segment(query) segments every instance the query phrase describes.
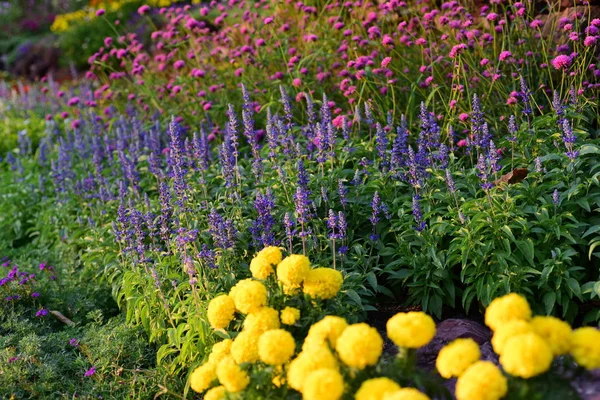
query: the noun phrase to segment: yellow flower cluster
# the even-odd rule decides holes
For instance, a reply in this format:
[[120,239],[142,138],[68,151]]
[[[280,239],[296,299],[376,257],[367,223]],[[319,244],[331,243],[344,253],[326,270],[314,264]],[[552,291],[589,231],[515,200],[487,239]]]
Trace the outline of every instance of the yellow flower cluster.
[[359,369],[363,369],[367,366],[376,365],[383,350],[383,340],[375,328],[371,327],[365,323],[359,323],[348,326],[341,334],[338,338],[335,347],[341,360],[347,365]]
[[292,307],[285,307],[281,312],[281,323],[285,325],[293,325],[297,322],[300,317],[300,310],[296,308]]
[[477,361],[466,369],[457,380],[455,392],[457,400],[497,400],[502,398],[508,391],[508,385],[507,380],[502,373],[499,368],[489,361]]
[[225,329],[233,319],[236,309],[233,298],[227,295],[220,295],[211,300],[208,306],[207,317],[210,324],[214,329]]
[[457,339],[446,346],[439,352],[436,362],[436,367],[441,376],[448,379],[454,377],[458,377],[471,365],[481,358],[481,353],[478,345],[472,338],[467,338],[465,339]]
[[576,330],[572,333],[571,342],[572,347],[570,351],[576,362],[580,365],[590,370],[592,370],[600,368],[600,332],[598,329],[590,327],[584,327]]
[[422,312],[410,312],[406,313],[399,313],[388,320],[386,326],[388,337],[398,346],[406,348],[419,348],[429,343],[435,335],[436,329],[435,323],[431,317]]

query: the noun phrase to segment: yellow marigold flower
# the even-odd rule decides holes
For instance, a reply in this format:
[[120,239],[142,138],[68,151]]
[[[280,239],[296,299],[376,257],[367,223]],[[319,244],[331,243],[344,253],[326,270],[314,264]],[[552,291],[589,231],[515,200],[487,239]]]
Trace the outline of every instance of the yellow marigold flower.
[[485,318],[485,324],[494,331],[500,326],[505,323],[512,320],[529,320],[531,317],[531,309],[526,299],[522,296],[515,293],[510,293],[510,294],[494,299],[486,309]]
[[465,371],[457,380],[455,393],[457,400],[498,400],[505,396],[508,390],[507,380],[498,367],[489,361],[477,361],[465,370]]
[[436,360],[436,367],[441,376],[447,379],[460,376],[468,367],[480,359],[481,353],[478,345],[472,338],[466,338],[455,340],[441,349]]
[[231,355],[237,364],[248,363],[253,363],[259,360],[258,344],[260,333],[253,331],[241,331],[231,345]]
[[388,337],[398,346],[408,348],[418,348],[423,346],[430,342],[435,335],[436,329],[435,323],[432,318],[423,312],[410,312],[406,313],[399,313],[395,315],[387,321],[386,328]]
[[491,343],[495,352],[499,355],[501,355],[505,347],[508,340],[513,337],[520,334],[533,332],[533,327],[529,322],[522,320],[513,320],[499,326],[494,333],[492,338]]
[[252,279],[246,279],[237,283],[230,292],[230,295],[233,299],[235,304],[235,308],[243,314],[247,314],[252,312],[267,304],[267,288],[261,283]]
[[276,329],[280,328],[280,324],[279,315],[278,311],[270,307],[262,307],[257,310],[249,314],[244,321],[243,328],[244,326],[244,330],[255,331],[258,333],[262,333],[272,329]]
[[384,396],[395,392],[401,389],[400,385],[394,381],[388,378],[384,377],[375,378],[364,381],[356,393],[355,398],[357,400],[383,400]]
[[285,307],[281,312],[280,316],[282,324],[287,325],[294,325],[300,317],[300,310],[296,308],[292,307]]
[[344,381],[342,376],[337,370],[329,369],[320,369],[309,374],[304,384],[303,395],[303,400],[337,400],[341,398],[344,392]]
[[282,329],[274,329],[266,332],[261,335],[258,344],[258,350],[260,359],[267,364],[272,365],[281,365],[287,363],[293,355],[295,351],[295,341],[290,332]]
[[335,297],[341,288],[343,281],[342,274],[338,271],[331,268],[316,268],[309,271],[303,283],[303,292],[314,298],[329,299]]
[[216,369],[214,364],[208,362],[198,367],[194,370],[190,376],[190,387],[196,392],[200,393],[210,388],[217,377],[216,374]]
[[572,330],[569,324],[557,318],[550,316],[537,316],[532,319],[531,322],[534,332],[544,339],[550,346],[555,356],[568,353],[571,347],[571,338]]
[[250,262],[250,270],[253,277],[257,279],[266,280],[269,276],[275,272],[275,271],[271,263],[264,257],[257,256]]
[[364,369],[367,365],[375,365],[378,361],[383,349],[383,340],[375,328],[371,327],[365,323],[361,323],[348,326],[339,337],[336,344],[336,349],[340,358],[346,365],[360,369]]
[[310,270],[310,261],[305,255],[300,255],[292,254],[282,260],[277,267],[277,278],[286,286],[290,288],[299,287],[302,283]]
[[283,372],[283,368],[282,366],[278,366],[274,368],[274,375],[272,379],[272,383],[277,387],[279,388],[286,384],[285,374]]
[[258,253],[256,257],[261,257],[265,258],[268,262],[269,264],[274,265],[278,265],[282,260],[282,254],[280,248],[279,248],[275,246],[268,246],[263,249]]
[[208,306],[207,315],[210,325],[215,329],[223,329],[227,327],[232,320],[233,320],[236,308],[234,301],[229,295],[220,295],[211,300]]
[[222,386],[218,386],[214,388],[213,388],[206,392],[203,399],[206,400],[221,400],[225,398],[226,393],[226,389]]
[[245,389],[248,385],[250,380],[248,374],[237,364],[235,362],[231,356],[227,356],[218,365],[216,371],[217,377],[219,381],[225,388],[228,392],[235,393]]
[[216,366],[222,359],[230,354],[233,341],[230,339],[226,339],[214,345],[213,346],[212,350],[209,356],[209,362]]
[[308,375],[318,369],[331,369],[338,370],[338,364],[336,359],[327,346],[321,346],[319,347],[311,347],[310,350],[303,350],[289,365],[287,376],[289,386],[302,393],[304,384]]
[[387,394],[383,397],[383,400],[429,400],[429,397],[415,388],[402,388],[395,392]]
[[590,370],[600,368],[600,332],[598,329],[591,327],[585,327],[574,330],[571,336],[571,341],[572,347],[570,353],[578,364]]
[[538,335],[533,332],[516,335],[507,340],[500,358],[500,362],[506,372],[514,376],[525,378],[530,378],[545,372],[550,368],[553,358],[553,354],[551,349],[547,342]]
[[305,340],[303,348],[314,345],[321,345],[327,341],[328,341],[332,348],[335,348],[339,337],[348,326],[347,322],[343,317],[331,316],[326,316],[321,320],[311,326]]

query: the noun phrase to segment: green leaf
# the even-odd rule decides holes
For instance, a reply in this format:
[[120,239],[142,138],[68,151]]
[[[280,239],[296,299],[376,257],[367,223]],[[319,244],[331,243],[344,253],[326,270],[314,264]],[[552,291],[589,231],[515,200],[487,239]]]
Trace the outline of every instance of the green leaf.
[[554,308],[556,300],[556,294],[553,292],[549,292],[545,294],[543,298],[543,302],[545,306],[545,310],[547,315],[551,315],[552,311]]
[[532,240],[528,238],[529,239],[519,241],[517,242],[517,246],[522,253],[523,255],[529,263],[533,266],[535,265],[534,262],[534,247],[533,242]]

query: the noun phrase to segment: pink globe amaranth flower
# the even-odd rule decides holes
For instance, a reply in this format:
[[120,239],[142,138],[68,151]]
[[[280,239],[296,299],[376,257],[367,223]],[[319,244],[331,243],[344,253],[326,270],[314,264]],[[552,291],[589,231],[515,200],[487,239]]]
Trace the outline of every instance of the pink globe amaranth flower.
[[390,57],[385,57],[381,62],[381,66],[382,68],[386,68],[390,63],[392,60],[392,58]]
[[469,116],[469,114],[465,113],[460,113],[458,117],[460,121],[461,121],[465,122],[464,121],[468,120]]
[[481,66],[485,66],[489,64],[490,60],[486,58],[485,58],[481,60],[480,63]]
[[270,16],[271,17],[267,17],[263,19],[263,23],[266,25],[273,23],[274,19],[274,18]]
[[486,17],[486,19],[489,21],[494,21],[498,18],[498,14],[497,14],[493,12],[489,13]]
[[467,141],[466,139],[462,139],[458,141],[457,144],[458,147],[466,147],[467,145]]
[[111,37],[107,37],[104,39],[104,43],[105,47],[109,47],[111,46],[113,42],[113,38]]
[[454,99],[449,102],[449,106],[452,110],[453,109],[456,107],[457,102],[458,101]]
[[46,121],[49,121],[53,119],[53,116],[51,114],[47,114],[45,117]]
[[265,45],[266,42],[265,41],[263,38],[260,38],[256,40],[256,43],[255,41],[257,47],[261,47]]
[[512,53],[510,51],[504,50],[506,51],[502,51],[499,56],[499,61],[504,61],[512,57]]
[[93,365],[90,369],[85,372],[84,376],[87,377],[94,375],[94,374],[96,370],[96,369]]
[[71,126],[72,129],[76,129],[80,127],[81,123],[82,122],[78,119],[72,121],[70,126]]
[[292,86],[296,87],[300,87],[302,84],[302,82],[300,78],[294,78],[292,82]]
[[176,60],[173,65],[176,70],[182,69],[185,65],[185,62],[182,60]]
[[212,103],[210,102],[208,102],[203,105],[204,112],[205,111],[207,111],[211,109],[212,105]]
[[560,55],[556,57],[551,62],[554,68],[558,70],[562,70],[566,69],[570,66],[571,62],[571,57],[570,57],[566,55]]
[[598,36],[587,36],[584,40],[584,46],[588,47],[594,45],[598,40]]
[[150,10],[150,6],[146,5],[144,5],[138,8],[138,14],[140,15],[144,15]]
[[238,77],[242,75],[244,71],[244,69],[243,68],[239,68],[237,69],[236,69],[234,73],[236,77]]
[[97,10],[95,15],[97,16],[95,17],[99,17],[105,14],[105,10],[101,8]]
[[70,106],[74,106],[78,104],[79,104],[80,100],[78,97],[74,97],[70,99],[69,98],[67,105]]

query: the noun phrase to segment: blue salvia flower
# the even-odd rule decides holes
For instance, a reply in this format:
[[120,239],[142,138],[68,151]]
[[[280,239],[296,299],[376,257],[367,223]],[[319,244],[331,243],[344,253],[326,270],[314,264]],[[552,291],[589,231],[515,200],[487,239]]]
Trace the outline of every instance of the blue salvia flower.
[[440,129],[434,116],[427,109],[423,101],[420,106],[420,110],[419,117],[421,122],[420,127],[421,129],[419,134],[418,145],[430,149],[437,148],[440,143]]
[[521,75],[519,76],[520,84],[520,92],[519,94],[524,107],[523,110],[523,114],[527,115],[531,115],[532,113],[531,105],[530,104],[530,100],[531,92],[527,86],[526,82],[523,76]]
[[209,268],[213,269],[217,267],[216,262],[216,257],[215,252],[211,249],[209,248],[207,244],[203,244],[199,253],[200,258]]
[[276,241],[274,236],[273,229],[275,224],[275,220],[272,214],[275,207],[275,200],[270,188],[264,195],[259,192],[257,192],[254,206],[257,211],[258,215],[256,220],[254,220],[250,229],[255,247],[260,248],[268,246],[276,245]]
[[515,143],[517,139],[518,125],[517,127],[516,119],[514,115],[510,115],[508,125],[508,130],[510,134],[511,135],[507,137],[508,142]]
[[438,153],[436,157],[439,163],[439,168],[444,169],[446,169],[448,165],[449,159],[449,154],[448,149],[446,145],[442,143],[439,147],[439,149]]
[[314,108],[314,104],[311,96],[307,94],[305,98],[307,102],[306,114],[307,113],[308,123],[309,127],[313,128],[316,122],[316,114]]
[[346,116],[342,116],[342,135],[344,139],[347,143],[350,142],[351,138],[350,137],[350,130]]
[[450,192],[453,193],[457,192],[456,191],[456,188],[455,183],[453,179],[452,175],[449,169],[446,169],[446,183]]
[[159,185],[159,200],[161,213],[159,217],[160,233],[161,240],[166,243],[168,243],[171,234],[172,218],[173,209],[171,203],[172,198],[170,186],[167,182],[163,181]]
[[574,86],[571,86],[569,91],[570,97],[570,101],[571,105],[576,106],[577,106],[578,101],[577,97],[577,93]]
[[225,219],[213,208],[212,208],[209,215],[209,231],[217,247],[224,249],[228,249],[234,247],[237,235],[237,232],[231,221]]
[[480,153],[478,160],[477,167],[478,171],[477,176],[481,179],[482,183],[480,185],[485,191],[489,190],[494,186],[489,180],[489,168],[488,161],[484,155]]
[[286,121],[285,130],[286,136],[293,126],[293,122],[292,109],[290,99],[287,92],[283,86],[280,86],[281,97],[281,101],[283,105],[284,113],[284,117]]
[[544,170],[540,157],[536,157],[534,161],[535,163],[535,172],[538,173],[543,173],[544,171]]
[[219,152],[220,163],[226,187],[231,187],[235,186],[235,171],[236,159],[231,140],[231,136],[226,132],[223,142],[220,147]]
[[[225,132],[225,136],[229,141],[230,150],[235,161],[239,158],[239,145],[238,132],[239,126],[236,114],[233,105],[228,104],[228,112],[227,110],[228,122]],[[236,162],[233,163],[236,165]]]
[[196,169],[202,171],[206,171],[210,164],[210,148],[206,132],[202,126],[200,130],[200,136],[195,131],[193,138],[193,154],[196,161]]
[[343,240],[346,238],[347,234],[347,222],[344,214],[341,210],[340,212],[339,210],[337,218],[337,223],[340,239]]
[[478,148],[482,142],[483,129],[485,121],[484,120],[484,115],[481,109],[480,102],[478,96],[474,93],[472,102],[471,125],[471,132],[473,136],[473,141]]
[[259,180],[262,173],[262,160],[260,156],[260,151],[254,127],[254,116],[253,118],[254,111],[250,102],[250,96],[246,89],[245,85],[242,84],[243,104],[242,116],[244,128],[244,134],[250,145],[253,156],[252,169],[254,175],[257,181]]
[[373,125],[374,121],[374,117],[372,112],[371,107],[369,102],[365,102],[364,105],[365,116],[365,120],[367,123],[370,128]]
[[[298,222],[304,225],[309,221],[311,214],[311,202],[309,197],[310,193],[307,188],[301,185],[298,185],[296,192],[294,195],[294,200]],[[301,236],[305,235],[304,230],[301,234]]]
[[355,186],[360,185],[363,181],[363,179],[361,175],[361,170],[356,168],[354,176],[351,182],[352,185]]
[[145,246],[144,242],[146,235],[143,229],[144,222],[143,217],[141,212],[135,209],[132,198],[130,201],[129,206],[130,212],[130,216],[129,221],[131,225],[133,231],[135,235],[135,250],[138,255],[138,261],[144,263],[146,259],[145,256]]
[[409,183],[414,187],[422,187],[422,183],[421,176],[419,172],[419,168],[417,163],[415,154],[412,146],[408,146],[408,173],[407,175]]
[[23,156],[31,154],[32,150],[32,143],[30,138],[27,132],[27,130],[22,130],[17,133],[17,137],[19,150],[19,155]]
[[499,164],[500,156],[498,151],[493,141],[490,141],[489,146],[488,156],[490,167],[492,172],[495,173],[501,170],[501,166]]
[[355,123],[360,124],[362,120],[360,108],[359,104],[357,104],[354,109],[353,120]]
[[278,145],[279,139],[278,134],[278,130],[274,122],[274,118],[271,112],[270,108],[267,109],[266,134],[266,138],[269,149],[269,157],[273,160],[276,156],[276,152]]
[[327,190],[323,184],[321,187],[321,196],[322,200],[326,203],[328,202],[328,199]]
[[340,237],[339,233],[337,232],[338,230],[338,225],[337,216],[333,210],[329,208],[328,217],[326,218],[328,229],[329,227],[329,232],[328,237],[331,239],[339,239]]
[[563,129],[563,121],[565,120],[564,115],[564,111],[566,107],[563,104],[560,98],[558,91],[554,90],[553,95],[552,105],[556,115],[558,116],[557,121],[558,125],[561,130]]
[[573,146],[576,143],[577,137],[574,133],[572,127],[567,119],[564,119],[562,123],[563,141],[567,150],[565,153],[570,160],[573,161],[576,159],[579,154],[579,152],[575,150]]
[[294,229],[295,223],[292,218],[291,213],[287,212],[286,212],[284,216],[283,222],[285,230],[289,245],[289,249],[288,249],[291,253],[292,245],[292,240],[295,233]]
[[338,193],[340,198],[340,202],[343,208],[345,209],[347,202],[347,196],[348,190],[345,186],[342,179],[338,179]]
[[168,128],[170,139],[170,147],[169,156],[171,164],[171,171],[174,185],[173,185],[178,205],[182,208],[187,199],[187,193],[186,195],[187,185],[185,180],[186,170],[185,161],[183,157],[185,153],[183,133],[179,125],[175,122],[175,118],[173,116]]
[[559,193],[557,189],[555,189],[552,195],[552,200],[554,205],[557,207],[560,201]]
[[309,181],[309,177],[308,173],[305,168],[303,162],[300,158],[297,163],[298,177],[298,185],[308,188]]
[[381,212],[381,200],[378,192],[375,192],[371,204],[372,210],[372,214],[370,218],[370,223],[371,221],[373,231],[369,238],[373,241],[375,241],[380,237],[376,233],[376,225],[381,221],[379,216]]
[[482,126],[479,147],[483,148],[484,149],[488,148],[491,141],[492,141],[493,137],[489,129],[487,122],[484,122]]
[[388,159],[388,149],[387,149],[389,141],[387,137],[386,133],[380,123],[376,123],[376,138],[375,136],[376,143],[376,147],[379,160],[379,167],[382,172],[384,172],[388,170],[390,163]]
[[397,134],[392,147],[392,151],[391,160],[392,168],[397,169],[406,166],[406,161],[405,161],[408,150],[408,136],[409,138],[408,125],[406,119],[402,114],[400,126],[395,129]]
[[315,140],[314,140],[317,150],[317,155],[316,159],[318,163],[322,164],[326,162],[328,154],[327,152],[328,150],[327,135],[324,127],[322,123],[316,123],[315,128]]
[[414,227],[416,231],[421,232],[426,229],[426,224],[423,220],[423,218],[419,202],[420,197],[418,195],[414,195],[412,201],[412,211],[415,222],[415,227]]

